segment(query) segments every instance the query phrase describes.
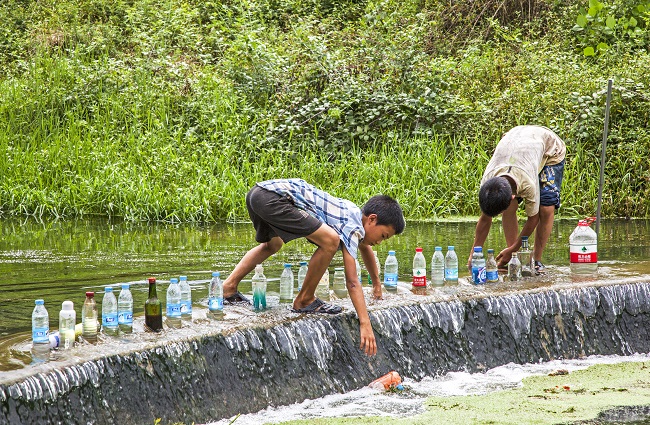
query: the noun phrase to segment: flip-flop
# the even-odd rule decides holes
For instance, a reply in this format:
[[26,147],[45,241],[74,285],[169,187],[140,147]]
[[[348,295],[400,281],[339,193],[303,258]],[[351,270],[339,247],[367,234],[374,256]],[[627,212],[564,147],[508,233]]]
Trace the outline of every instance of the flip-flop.
[[240,304],[246,304],[250,305],[251,303],[249,299],[244,296],[241,292],[237,291],[236,293],[228,297],[224,297],[224,304],[229,304],[233,305]]
[[305,307],[298,309],[292,309],[292,312],[296,313],[319,314],[337,314],[342,312],[342,307],[325,302],[318,298],[316,298],[312,303]]

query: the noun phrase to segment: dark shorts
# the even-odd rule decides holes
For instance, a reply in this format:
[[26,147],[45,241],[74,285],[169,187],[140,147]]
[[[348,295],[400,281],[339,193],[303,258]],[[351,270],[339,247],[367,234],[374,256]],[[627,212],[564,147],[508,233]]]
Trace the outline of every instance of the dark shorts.
[[320,228],[322,222],[294,205],[292,198],[287,195],[283,196],[255,185],[248,193],[246,197],[246,203],[250,218],[256,231],[256,241],[261,243],[270,241],[274,237],[279,236],[285,243],[298,238],[308,236]]
[[540,196],[540,206],[555,206],[556,211],[560,206],[560,193],[565,162],[563,159],[559,164],[544,166],[539,174]]

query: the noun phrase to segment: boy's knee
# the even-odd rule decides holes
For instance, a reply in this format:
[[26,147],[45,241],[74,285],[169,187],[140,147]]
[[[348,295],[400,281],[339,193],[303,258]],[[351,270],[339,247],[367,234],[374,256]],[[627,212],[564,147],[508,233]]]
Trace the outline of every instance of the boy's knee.
[[279,238],[274,238],[270,241],[266,242],[262,244],[265,250],[272,255],[278,252],[281,248],[283,244],[282,240]]
[[328,235],[321,247],[322,248],[328,252],[332,253],[332,255],[334,255],[338,249],[340,243],[340,239],[338,235],[339,234],[333,233],[335,234]]

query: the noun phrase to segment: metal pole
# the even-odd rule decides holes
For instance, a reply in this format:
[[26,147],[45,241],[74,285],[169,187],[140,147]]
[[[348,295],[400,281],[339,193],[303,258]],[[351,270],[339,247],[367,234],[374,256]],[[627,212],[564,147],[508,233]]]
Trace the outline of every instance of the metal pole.
[[597,208],[596,219],[596,233],[599,234],[600,219],[601,215],[602,195],[604,183],[604,172],[606,156],[606,148],[608,133],[610,109],[611,97],[613,80],[609,78],[607,92],[603,136],[601,157],[600,170],[600,180],[599,184]]

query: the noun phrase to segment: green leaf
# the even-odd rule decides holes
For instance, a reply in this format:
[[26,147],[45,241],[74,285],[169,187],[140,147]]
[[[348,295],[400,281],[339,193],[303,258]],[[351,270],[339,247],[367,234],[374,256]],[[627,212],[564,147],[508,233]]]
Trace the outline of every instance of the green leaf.
[[609,45],[606,43],[602,42],[598,44],[596,49],[601,52],[603,52],[609,49]]
[[629,26],[635,27],[637,24],[637,20],[633,17],[632,16],[629,20]]
[[641,13],[645,12],[645,6],[641,4],[637,6],[637,10]]
[[614,29],[616,25],[616,20],[614,17],[610,16],[608,16],[606,22],[606,26],[611,29]]
[[594,7],[590,7],[588,11],[588,15],[595,17],[598,13],[598,9]]
[[583,52],[584,56],[595,56],[595,52],[593,47],[589,46],[590,47],[585,48]]
[[587,20],[585,16],[581,14],[579,15],[578,16],[576,21],[577,23],[577,25],[583,28],[587,25]]

